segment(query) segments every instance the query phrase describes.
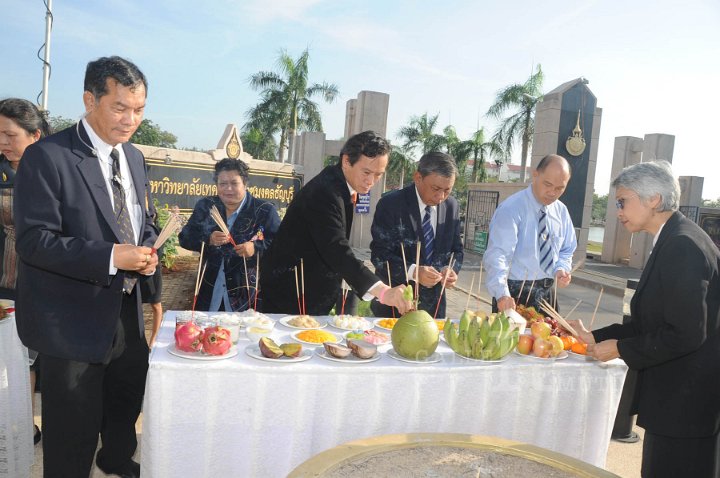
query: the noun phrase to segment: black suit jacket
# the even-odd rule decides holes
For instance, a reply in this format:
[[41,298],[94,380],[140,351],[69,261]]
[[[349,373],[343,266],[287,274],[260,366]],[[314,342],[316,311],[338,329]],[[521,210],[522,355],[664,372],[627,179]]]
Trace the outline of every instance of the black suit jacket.
[[720,424],[720,252],[702,229],[676,211],[664,226],[643,271],[631,304],[632,321],[627,325],[615,324],[593,332],[596,342],[616,337],[620,355],[630,368],[638,371],[638,380],[633,403],[633,412],[638,414],[637,423],[651,433],[673,437],[703,437],[718,433]]
[[[205,243],[203,262],[207,266],[196,304],[196,310],[208,310],[211,303],[214,285],[220,268],[220,264],[224,263],[225,279],[232,310],[245,310],[254,306],[252,302],[248,305],[248,297],[253,301],[255,295],[252,288],[248,296],[247,284],[254,288],[256,280],[256,261],[271,244],[280,223],[277,211],[271,203],[256,198],[246,191],[247,198],[230,230],[232,236],[238,245],[248,241],[258,232],[259,228],[263,227],[263,239],[254,241],[255,255],[245,260],[234,251],[232,244],[228,244],[218,247],[208,245],[210,234],[220,229],[211,217],[210,210],[213,205],[217,207],[222,217],[226,219],[226,208],[218,196],[207,197],[198,201],[188,222],[179,234],[179,243],[183,248],[200,252],[201,244]],[[248,274],[247,282],[245,277],[246,266]]]
[[[16,314],[19,335],[25,345],[41,353],[60,358],[93,363],[103,362],[110,350],[120,314],[124,271],[109,275],[110,257],[114,244],[121,242],[108,189],[98,161],[88,146],[90,142],[81,123],[26,148],[15,179],[15,198],[14,209],[17,240],[16,249],[20,258],[18,272]],[[123,147],[133,179],[137,197],[144,212],[140,232],[140,244],[152,246],[157,234],[146,209],[144,198],[149,191],[143,155],[127,142]],[[137,311],[141,335],[145,332],[142,323],[141,296],[137,293]]]
[[331,310],[340,294],[342,278],[358,295],[363,296],[379,279],[360,260],[356,259],[348,241],[353,218],[353,208],[347,183],[339,165],[333,165],[325,168],[299,191],[288,208],[273,242],[261,261],[261,296],[263,300],[263,310],[269,312],[293,314],[298,312],[294,266],[300,271],[300,258],[304,260],[305,293],[306,311],[313,315],[325,315]]
[[[416,245],[419,238],[424,251],[425,242],[422,231],[422,224],[415,185],[413,183],[400,190],[392,192],[382,197],[377,205],[372,226],[371,259],[378,276],[387,281],[387,261],[390,265],[392,285],[406,283],[401,247],[404,247],[407,267],[415,263],[416,253]],[[432,265],[439,271],[448,265],[452,254],[455,261],[454,271],[459,272],[463,262],[463,247],[460,235],[460,224],[457,201],[452,196],[437,206],[437,224],[435,234]],[[438,300],[441,299],[438,317],[445,317],[445,296],[440,297],[441,285],[430,288],[420,287],[420,309],[428,311],[430,315],[434,315]],[[376,316],[389,317],[391,312],[389,307],[374,302],[371,307]],[[421,265],[428,265],[421,251]]]

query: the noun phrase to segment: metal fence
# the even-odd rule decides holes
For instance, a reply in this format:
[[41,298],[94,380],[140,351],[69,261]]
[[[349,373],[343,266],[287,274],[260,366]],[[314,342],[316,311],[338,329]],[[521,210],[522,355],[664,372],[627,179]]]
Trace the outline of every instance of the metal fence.
[[679,211],[683,214],[689,219],[697,223],[699,219],[699,207],[695,206],[680,206]]
[[465,218],[464,239],[464,248],[469,251],[480,253],[484,253],[487,247],[488,234],[490,222],[498,204],[499,198],[499,192],[495,191],[484,191],[472,190],[468,192],[468,198]]

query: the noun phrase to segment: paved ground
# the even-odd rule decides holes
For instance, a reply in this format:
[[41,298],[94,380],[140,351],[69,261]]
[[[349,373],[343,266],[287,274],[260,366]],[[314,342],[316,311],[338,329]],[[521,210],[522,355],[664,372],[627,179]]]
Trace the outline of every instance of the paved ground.
[[[584,267],[575,273],[573,282],[568,288],[559,290],[558,299],[560,307],[563,312],[570,310],[578,301],[582,301],[572,316],[582,319],[586,325],[590,323],[601,286],[605,289],[593,326],[595,328],[622,320],[623,301],[626,279],[639,277],[639,270],[587,261]],[[164,275],[162,300],[165,310],[186,310],[190,308],[194,288],[197,264],[197,257],[180,257],[174,271]],[[447,310],[450,317],[459,317],[466,306],[468,299],[468,291],[473,274],[476,274],[475,279],[474,291],[470,299],[470,308],[490,312],[490,301],[483,284],[478,295],[478,278],[480,270],[480,257],[473,254],[467,254],[463,271],[460,275],[457,288],[447,291],[448,306]],[[640,467],[642,447],[642,440],[632,445],[611,441],[609,448],[606,469],[624,478],[640,477]],[[36,448],[36,460],[32,470],[32,478],[42,478],[42,451],[39,444]],[[145,306],[145,316],[146,332],[149,336],[152,318],[149,306]],[[90,478],[97,478],[107,476],[94,468]],[[136,426],[140,440],[142,436],[142,415]],[[358,255],[364,259],[370,256],[368,251],[358,251]],[[642,436],[642,430],[634,426],[634,430]],[[40,425],[40,416],[35,416],[35,421]],[[36,403],[40,401],[37,394]]]

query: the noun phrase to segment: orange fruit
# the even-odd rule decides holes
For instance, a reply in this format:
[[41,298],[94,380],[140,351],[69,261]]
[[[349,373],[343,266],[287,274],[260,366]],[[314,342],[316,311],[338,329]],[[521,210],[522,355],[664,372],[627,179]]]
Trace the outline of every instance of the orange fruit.
[[586,355],[587,351],[587,344],[581,343],[577,341],[571,347],[571,351],[578,354],[585,355]]
[[572,346],[578,342],[576,338],[572,336],[562,336],[561,339],[563,343],[564,347],[564,350],[571,350]]

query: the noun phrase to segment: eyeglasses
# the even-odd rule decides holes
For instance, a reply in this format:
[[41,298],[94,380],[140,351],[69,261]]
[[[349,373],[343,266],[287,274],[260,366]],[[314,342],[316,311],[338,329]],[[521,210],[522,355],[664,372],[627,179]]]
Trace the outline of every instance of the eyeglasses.
[[630,198],[634,197],[635,196],[630,196],[627,198],[621,198],[617,200],[616,201],[616,205],[617,209],[622,210],[624,209],[626,201]]

